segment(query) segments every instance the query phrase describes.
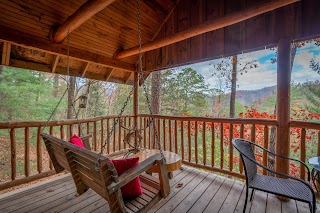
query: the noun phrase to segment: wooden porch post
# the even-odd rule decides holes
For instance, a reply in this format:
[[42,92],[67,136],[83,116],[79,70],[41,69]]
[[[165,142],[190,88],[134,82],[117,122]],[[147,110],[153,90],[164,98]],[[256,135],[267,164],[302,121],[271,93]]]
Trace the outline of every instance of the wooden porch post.
[[[277,134],[276,149],[276,153],[280,155],[289,157],[290,153],[290,141],[289,132],[290,110],[290,93],[291,71],[291,39],[281,39],[278,44],[277,65],[277,117],[278,123]],[[276,170],[281,173],[288,174],[289,172],[289,162],[280,158],[276,158]]]
[[[133,96],[133,106],[134,122],[134,128],[138,129],[138,121],[139,105],[139,85],[138,76],[138,72],[134,72],[134,80],[135,88]],[[137,144],[137,139],[135,136],[135,147],[138,147],[136,146]]]

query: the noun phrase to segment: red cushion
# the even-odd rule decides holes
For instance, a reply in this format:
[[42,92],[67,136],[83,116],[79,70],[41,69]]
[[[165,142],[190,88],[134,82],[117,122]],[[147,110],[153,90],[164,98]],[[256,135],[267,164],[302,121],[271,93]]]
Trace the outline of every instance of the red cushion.
[[[123,198],[130,198],[138,196],[142,194],[143,193],[142,190],[139,176],[138,176],[128,183],[121,188],[121,190]],[[126,171],[131,168],[135,167],[139,162],[139,157],[134,157],[136,158],[130,158],[114,160],[110,160],[114,165],[116,169],[119,176],[120,176]]]
[[77,146],[85,149],[85,147],[80,137],[79,137],[75,134],[70,138],[69,142]]

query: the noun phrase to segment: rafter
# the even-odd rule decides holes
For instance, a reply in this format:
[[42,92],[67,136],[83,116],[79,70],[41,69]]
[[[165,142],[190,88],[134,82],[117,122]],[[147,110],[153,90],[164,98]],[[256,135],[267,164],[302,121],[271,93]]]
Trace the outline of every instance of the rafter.
[[109,81],[110,78],[114,69],[110,69],[107,74],[106,77],[105,81]]
[[[10,29],[11,28],[1,27],[0,34],[0,42],[7,42],[19,46],[25,47],[31,49],[38,50],[52,54],[62,56],[66,56],[67,52],[67,45],[61,44],[52,43],[48,40],[40,39],[26,33]],[[102,55],[100,55],[73,47],[70,47],[70,58],[76,59],[80,61],[87,62],[91,62],[91,63],[109,67],[114,68],[120,69],[132,72],[136,71],[135,70],[135,65],[128,63],[112,59]]]
[[67,20],[57,27],[52,29],[49,36],[50,40],[54,42],[61,42],[67,35],[73,31],[96,14],[115,1],[116,0],[88,0],[87,2],[82,5],[79,9],[66,19]]
[[[259,15],[276,9],[299,1],[301,0],[274,0],[269,2],[265,2],[261,4],[249,7],[243,10],[220,17],[213,20],[200,25],[196,26],[184,31],[179,32],[173,35],[148,43],[142,45],[142,52],[145,52],[160,48],[168,45],[173,44],[186,39],[212,31],[226,27],[246,20]],[[120,59],[128,57],[139,53],[139,45],[134,47],[126,50],[121,51],[115,55],[115,59]]]
[[129,73],[126,79],[125,80],[125,84],[127,84],[133,73]]

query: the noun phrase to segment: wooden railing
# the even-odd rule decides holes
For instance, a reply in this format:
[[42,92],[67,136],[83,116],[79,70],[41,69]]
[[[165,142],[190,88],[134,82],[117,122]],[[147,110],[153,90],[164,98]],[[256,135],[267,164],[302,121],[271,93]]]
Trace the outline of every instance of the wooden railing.
[[[298,157],[301,161],[306,162],[309,158],[317,156],[320,156],[320,123],[301,121],[290,121],[289,126],[290,126],[291,134],[291,150],[294,150],[291,152],[291,156],[296,157]],[[306,171],[304,166],[302,165],[297,165],[299,166],[299,170],[300,178],[305,179],[306,177]]]
[[[102,146],[107,135],[116,120],[117,116],[103,116],[99,117],[75,120],[77,119],[53,121],[46,122],[42,121],[14,122],[0,122],[0,142],[2,145],[0,152],[0,182],[0,190],[2,190],[17,185],[25,183],[51,175],[55,174],[50,160],[45,147],[40,136],[42,131],[48,133],[65,140],[75,133],[79,135],[88,134],[92,134],[92,149],[96,151],[100,151],[100,147]],[[112,136],[111,141],[106,148],[105,153],[109,153],[128,148],[127,145],[122,141],[127,132],[121,128],[120,129],[118,124]],[[124,126],[128,127],[133,125],[133,116],[122,116]]]
[[[170,116],[154,115],[156,125],[146,128],[149,122],[150,115],[140,114],[138,118],[138,126],[141,130],[142,139],[141,148],[157,148],[156,140],[155,128],[160,140],[161,147],[165,150],[174,152],[180,155],[184,164],[191,166],[225,174],[244,179],[243,167],[238,152],[234,150],[231,142],[232,138],[238,137],[245,138],[259,144],[268,149],[271,129],[277,129],[277,121],[269,119],[239,119],[179,116]],[[65,140],[75,132],[79,135],[92,133],[92,150],[99,151],[104,142],[116,119],[116,116],[102,116],[88,119],[51,121],[47,123],[43,121],[19,122],[0,122],[0,143],[4,145],[0,151],[0,190],[55,174],[50,160],[40,136],[43,131]],[[301,134],[297,139],[292,132],[291,139],[292,147],[299,146],[298,152],[294,150],[290,153],[290,157],[297,157],[305,163],[309,157],[320,155],[320,123],[297,121],[290,121],[290,129]],[[120,127],[118,123],[104,154],[111,153],[129,148],[123,140],[128,131]],[[133,127],[135,117],[131,116],[123,116],[123,125],[127,127]],[[268,155],[264,152],[256,152],[259,161],[267,167],[268,161]],[[300,178],[305,178],[305,168],[297,164]],[[312,149],[306,149],[312,145]],[[268,173],[263,169],[264,174]]]
[[[238,153],[234,150],[231,142],[233,138],[238,137],[245,138],[254,142],[258,142],[268,149],[271,127],[277,127],[277,120],[261,119],[237,119],[223,118],[170,116],[154,115],[158,135],[163,149],[175,152],[181,156],[184,164],[195,167],[222,173],[240,178],[244,178],[243,169]],[[151,132],[147,138],[148,148],[156,148],[155,137],[150,127]],[[260,153],[263,165],[267,165],[267,153]],[[140,115],[140,120],[150,119],[150,115]]]

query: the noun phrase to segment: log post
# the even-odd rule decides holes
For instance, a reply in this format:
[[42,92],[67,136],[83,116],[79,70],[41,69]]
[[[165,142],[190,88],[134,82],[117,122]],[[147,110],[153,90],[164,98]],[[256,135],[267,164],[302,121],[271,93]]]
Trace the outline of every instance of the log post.
[[[278,123],[277,134],[276,149],[276,153],[283,156],[289,157],[290,153],[289,123],[290,119],[290,93],[291,71],[291,43],[290,39],[281,39],[278,44],[277,67],[277,119]],[[283,159],[277,158],[276,161],[276,169],[277,171],[285,174],[289,174],[289,162]]]
[[[138,128],[138,121],[139,105],[139,85],[138,72],[135,72],[134,75],[134,82],[135,86],[133,98],[133,106],[134,122],[134,128]],[[134,140],[135,146],[136,148],[137,146],[137,137],[135,137],[135,142]]]

